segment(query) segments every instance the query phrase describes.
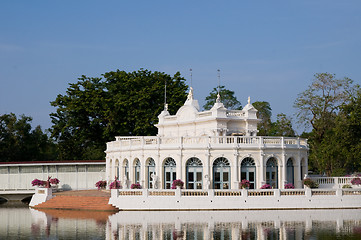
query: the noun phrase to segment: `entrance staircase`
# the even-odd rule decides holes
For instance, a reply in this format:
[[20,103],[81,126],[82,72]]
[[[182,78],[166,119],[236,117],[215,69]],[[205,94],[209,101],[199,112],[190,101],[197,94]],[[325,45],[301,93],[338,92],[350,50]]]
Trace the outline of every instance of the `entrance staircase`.
[[110,193],[100,191],[96,190],[90,190],[86,191],[73,191],[58,193],[53,194],[53,198],[43,203],[37,205],[32,208],[39,209],[53,209],[72,210],[76,210],[99,211],[110,211],[115,212],[119,211],[118,209],[108,203],[110,197]]

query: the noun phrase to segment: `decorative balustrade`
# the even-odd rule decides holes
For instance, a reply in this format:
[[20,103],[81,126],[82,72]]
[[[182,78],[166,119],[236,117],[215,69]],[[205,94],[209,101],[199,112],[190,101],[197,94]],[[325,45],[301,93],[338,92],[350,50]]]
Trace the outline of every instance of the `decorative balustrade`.
[[305,195],[305,191],[303,190],[282,190],[280,193],[281,196],[298,196],[296,195],[300,196]]
[[317,183],[318,183],[320,188],[341,188],[345,185],[352,185],[351,180],[355,177],[315,177],[311,176],[309,177]]
[[215,191],[214,194],[216,196],[239,196],[243,195],[241,193],[241,191],[230,191],[224,190],[222,191]]
[[255,196],[274,196],[274,190],[251,190],[249,191],[248,192],[248,196],[254,197]]
[[[214,189],[204,190],[180,189],[180,196],[188,196],[192,197],[203,196],[230,197],[228,196],[251,197],[274,196],[284,197],[291,196],[305,196],[307,191],[306,189],[271,189],[233,190],[232,189],[226,190],[216,190]],[[132,190],[130,189],[118,189],[119,196],[144,196],[144,191],[146,191],[148,196],[176,196],[177,190],[169,189],[158,190],[150,189],[145,189],[141,190],[137,189]],[[338,190],[320,189],[310,189],[310,196],[333,196],[337,195]],[[340,189],[341,195],[361,195],[361,189]],[[246,195],[241,195],[244,193]]]
[[216,148],[221,146],[230,148],[246,146],[249,147],[256,147],[258,148],[263,147],[296,148],[308,148],[307,140],[299,138],[277,137],[269,137],[257,136],[253,137],[249,136],[202,136],[168,137],[162,137],[144,136],[142,137],[116,137],[116,141],[110,142],[109,141],[107,150],[109,151],[123,149],[141,149],[146,146],[148,148],[153,146],[154,148],[171,147],[181,148],[185,145],[189,145],[193,147],[206,147]]
[[208,192],[206,191],[202,191],[186,190],[182,190],[181,192],[181,196],[208,196]]

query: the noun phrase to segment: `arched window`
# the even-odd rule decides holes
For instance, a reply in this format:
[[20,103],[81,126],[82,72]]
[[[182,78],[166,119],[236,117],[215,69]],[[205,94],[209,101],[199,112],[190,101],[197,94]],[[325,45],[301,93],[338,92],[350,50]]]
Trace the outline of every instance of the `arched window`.
[[216,189],[229,189],[230,187],[230,165],[227,159],[223,157],[220,157],[215,160],[213,164],[213,188]]
[[288,183],[292,183],[294,186],[294,168],[293,161],[290,157],[287,162],[287,181]]
[[273,188],[278,188],[278,168],[277,161],[275,158],[271,157],[272,158],[268,159],[266,166],[266,183],[270,185]]
[[172,158],[167,158],[164,163],[164,188],[166,189],[170,189],[174,180],[176,180],[176,163],[174,159]]
[[124,173],[124,175],[128,181],[129,179],[129,164],[127,159],[125,159],[123,163]]
[[115,177],[118,178],[119,178],[120,171],[119,166],[119,161],[117,158],[115,161]]
[[186,188],[189,189],[202,189],[202,179],[203,165],[200,159],[193,157],[189,159],[186,164],[186,177],[187,175],[186,184]]
[[243,160],[241,164],[241,181],[244,179],[248,180],[250,183],[250,189],[254,189],[256,184],[256,168],[255,163],[253,159],[249,157],[248,157],[244,159]]
[[134,166],[134,182],[136,183],[140,183],[140,177],[141,165],[139,159],[136,159]]
[[152,175],[156,173],[155,168],[155,163],[154,159],[150,158],[147,163],[147,177],[148,181],[147,185],[149,189],[152,189],[153,188]]

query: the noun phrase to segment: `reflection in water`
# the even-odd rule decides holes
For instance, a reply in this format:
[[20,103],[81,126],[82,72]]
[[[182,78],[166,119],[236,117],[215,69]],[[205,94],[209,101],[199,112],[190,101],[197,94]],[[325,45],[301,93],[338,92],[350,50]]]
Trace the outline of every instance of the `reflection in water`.
[[361,209],[345,210],[337,210],[251,211],[237,211],[161,212],[146,211],[109,213],[105,212],[77,211],[49,210],[40,211],[26,208],[0,208],[0,239],[110,239],[141,239],[147,240],[170,239],[187,239],[191,240],[202,239],[235,239],[239,240],[262,239],[283,239],[287,240],[298,239],[331,239],[340,238],[361,239]]

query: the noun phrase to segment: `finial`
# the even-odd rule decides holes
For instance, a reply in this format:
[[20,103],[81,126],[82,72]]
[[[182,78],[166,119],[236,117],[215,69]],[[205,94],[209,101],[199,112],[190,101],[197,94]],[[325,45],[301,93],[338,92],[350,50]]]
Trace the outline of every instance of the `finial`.
[[193,100],[193,89],[191,86],[188,94],[187,99],[188,100]]
[[250,100],[250,95],[248,98],[248,103],[249,105],[251,101]]

